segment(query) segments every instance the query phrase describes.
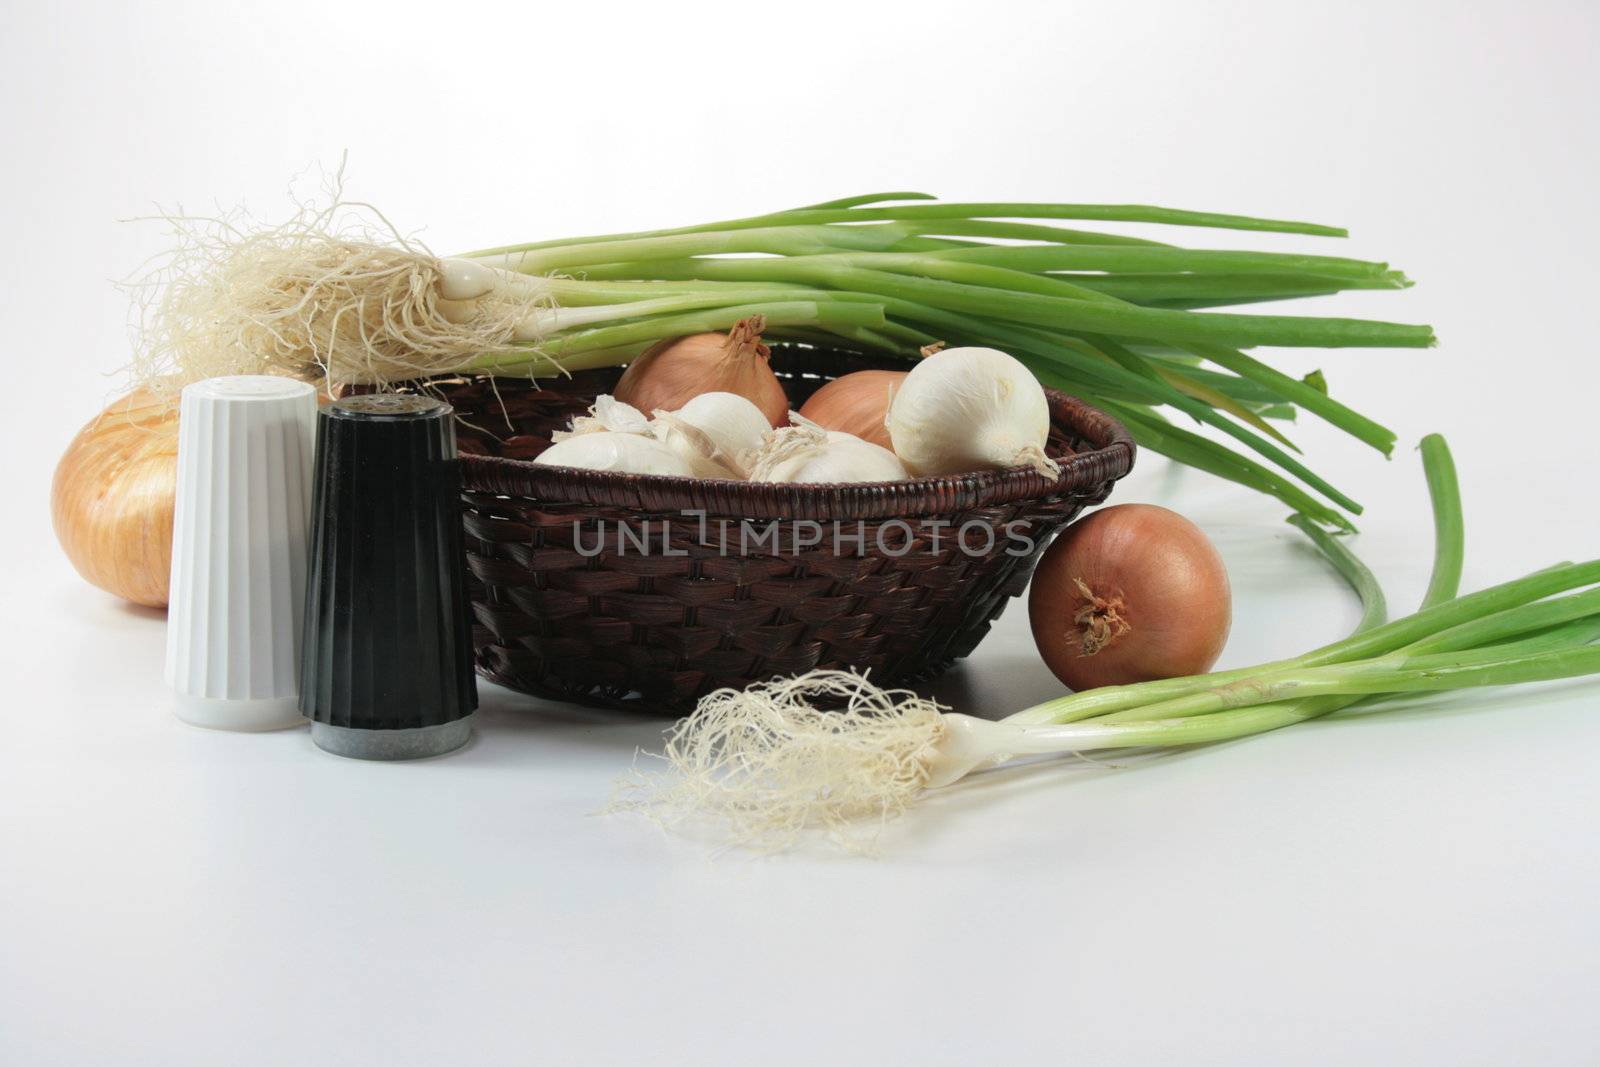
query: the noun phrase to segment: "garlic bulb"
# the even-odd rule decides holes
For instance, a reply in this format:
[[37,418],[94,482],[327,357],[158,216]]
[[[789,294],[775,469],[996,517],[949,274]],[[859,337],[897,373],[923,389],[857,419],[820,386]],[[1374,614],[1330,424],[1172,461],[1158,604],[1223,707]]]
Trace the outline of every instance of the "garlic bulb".
[[656,411],[654,420],[648,418],[637,409],[609,395],[598,395],[588,415],[573,418],[571,430],[553,433],[552,439],[556,444],[585,435],[604,432],[639,435],[655,439],[675,452],[687,465],[691,476],[706,479],[736,479],[744,476],[736,457],[749,447],[730,452],[719,446],[719,435],[702,427],[727,425],[732,429],[721,434],[734,446],[751,437],[750,424],[757,426],[756,445],[770,429],[768,421],[752,403],[733,394],[716,393],[697,398],[678,413]]
[[1060,467],[1044,453],[1050,426],[1049,404],[1042,387],[1023,364],[1003,352],[985,348],[953,348],[929,355],[912,369],[896,393],[888,413],[888,426],[894,451],[914,473],[940,475],[1026,465],[1053,477]]
[[768,418],[756,405],[744,397],[728,392],[717,391],[700,394],[676,411],[655,410],[653,426],[657,437],[682,450],[684,445],[705,450],[706,458],[724,468],[725,473],[710,476],[742,478],[748,473],[740,458],[759,449],[772,431]]
[[677,411],[703,392],[718,391],[731,392],[749,399],[767,418],[771,426],[781,425],[789,405],[782,387],[769,365],[770,351],[759,339],[766,322],[762,315],[739,321],[728,333],[702,333],[663,342],[649,349],[630,364],[615,388],[616,397],[644,411],[664,410]]
[[636,408],[616,400],[613,396],[603,394],[597,397],[588,414],[574,418],[569,431],[558,431],[552,435],[552,441],[559,442],[578,435],[604,431],[640,434],[651,434],[650,420]]
[[534,459],[535,463],[547,465],[639,474],[690,477],[694,475],[690,465],[673,449],[648,435],[603,430],[573,435],[552,445]]
[[743,470],[732,457],[725,456],[718,448],[710,436],[698,428],[669,414],[659,412],[651,424],[651,432],[654,438],[675,452],[689,467],[694,477],[708,479],[740,479],[744,477]]
[[51,510],[56,537],[78,573],[91,584],[137,604],[158,608],[167,604],[176,481],[178,404],[141,390],[117,400],[78,433],[57,466],[51,488]]
[[776,430],[761,449],[747,458],[751,481],[798,483],[854,483],[906,480],[907,470],[893,452],[846,433],[826,430],[792,412],[795,425]]
[[828,429],[846,432],[872,443],[888,448],[893,447],[886,424],[887,413],[895,393],[908,374],[904,371],[864,370],[848,374],[827,383],[811,396],[800,409],[800,414]]

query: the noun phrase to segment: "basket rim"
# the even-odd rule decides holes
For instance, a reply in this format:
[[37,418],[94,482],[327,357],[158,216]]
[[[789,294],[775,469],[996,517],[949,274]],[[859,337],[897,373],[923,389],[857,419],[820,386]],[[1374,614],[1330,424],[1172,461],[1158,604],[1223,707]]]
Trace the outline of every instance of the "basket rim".
[[1095,446],[1092,450],[1052,455],[1062,468],[1054,479],[1026,466],[892,482],[848,483],[762,483],[599,471],[539,464],[534,461],[463,453],[461,459],[466,491],[568,504],[657,512],[671,510],[755,519],[837,518],[860,519],[938,515],[957,510],[1097,490],[1125,476],[1132,468],[1137,450],[1130,432],[1112,416],[1068,394],[1046,387],[1052,423]]

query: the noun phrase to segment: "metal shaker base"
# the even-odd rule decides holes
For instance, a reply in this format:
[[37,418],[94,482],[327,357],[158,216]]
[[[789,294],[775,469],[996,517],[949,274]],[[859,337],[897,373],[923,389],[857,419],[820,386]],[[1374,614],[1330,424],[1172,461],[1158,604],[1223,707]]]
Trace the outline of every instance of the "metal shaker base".
[[315,721],[311,722],[311,738],[318,747],[333,754],[349,758],[372,760],[407,760],[441,755],[459,748],[471,738],[474,714],[451,722],[420,728],[377,730],[348,728]]

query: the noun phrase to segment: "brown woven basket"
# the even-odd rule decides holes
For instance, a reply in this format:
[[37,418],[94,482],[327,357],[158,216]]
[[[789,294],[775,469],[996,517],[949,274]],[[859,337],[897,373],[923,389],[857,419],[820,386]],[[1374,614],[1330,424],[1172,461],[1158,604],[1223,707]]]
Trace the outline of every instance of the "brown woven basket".
[[[905,482],[825,486],[692,480],[546,467],[527,461],[618,380],[620,369],[539,382],[499,379],[432,383],[461,413],[467,559],[472,574],[477,668],[483,676],[514,689],[565,701],[682,713],[711,690],[824,667],[868,669],[881,685],[932,677],[975,648],[1010,597],[1021,594],[1049,537],[1086,507],[1103,501],[1134,461],[1134,443],[1120,423],[1070,397],[1051,391],[1052,429],[1048,452],[1063,464],[1055,480],[1025,468]],[[861,355],[778,345],[772,360],[796,408],[826,380],[860,369],[905,365]],[[835,553],[834,521],[846,538]]]

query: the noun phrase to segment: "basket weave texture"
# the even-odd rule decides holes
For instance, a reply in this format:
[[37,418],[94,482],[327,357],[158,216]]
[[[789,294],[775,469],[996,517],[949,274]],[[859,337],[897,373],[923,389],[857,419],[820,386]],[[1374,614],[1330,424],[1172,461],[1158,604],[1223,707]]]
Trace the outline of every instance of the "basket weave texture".
[[[1134,443],[1120,423],[1070,397],[1050,391],[1052,430],[1047,450],[1063,467],[1054,480],[1026,468],[893,483],[825,486],[694,480],[556,468],[528,462],[619,378],[619,369],[535,382],[501,379],[432,383],[458,410],[476,661],[480,675],[513,689],[566,701],[680,714],[709,691],[823,667],[869,669],[878,684],[902,684],[932,677],[974,649],[1011,597],[1021,594],[1049,537],[1086,507],[1103,501],[1134,461]],[[905,366],[873,357],[775,345],[772,362],[796,408],[824,382],[856,369]]]

